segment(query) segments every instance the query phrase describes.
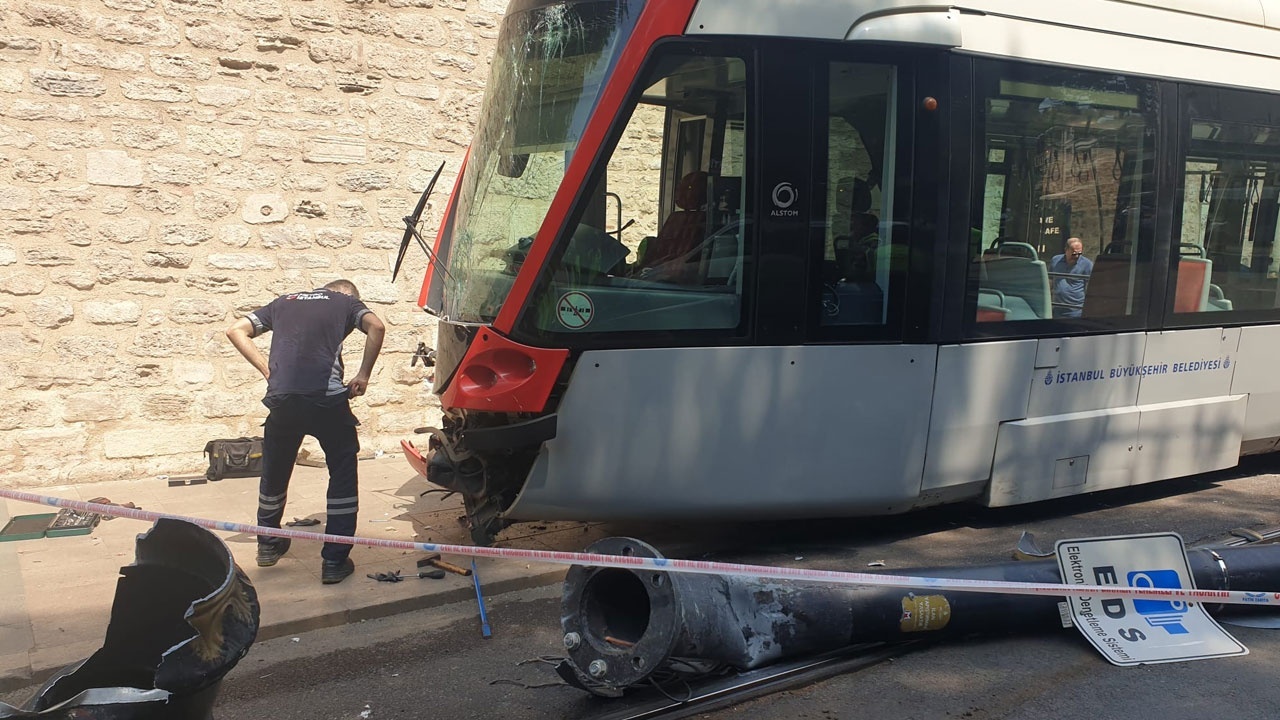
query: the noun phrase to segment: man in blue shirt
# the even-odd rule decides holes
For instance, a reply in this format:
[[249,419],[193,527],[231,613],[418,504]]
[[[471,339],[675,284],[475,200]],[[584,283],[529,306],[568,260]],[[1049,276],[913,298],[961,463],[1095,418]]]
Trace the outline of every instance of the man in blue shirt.
[[1068,239],[1064,245],[1063,253],[1052,257],[1048,270],[1052,286],[1053,317],[1058,318],[1066,318],[1081,317],[1084,303],[1087,281],[1093,269],[1093,262],[1083,255],[1083,242],[1078,238],[1073,237]]
[[[270,410],[263,429],[263,462],[257,518],[259,526],[279,528],[283,518],[288,486],[301,442],[306,434],[316,438],[324,452],[329,475],[326,534],[355,536],[358,501],[357,455],[359,448],[355,419],[348,400],[364,394],[386,330],[381,320],[362,303],[354,283],[338,279],[314,291],[285,294],[240,319],[225,332],[234,346],[268,381],[264,403]],[[325,543],[322,550],[322,583],[339,583],[354,571],[349,544]],[[344,384],[341,352],[344,339],[357,328],[366,334],[361,366],[355,376]],[[257,564],[264,567],[273,566],[289,548],[289,539],[259,536]],[[259,351],[250,338],[272,331],[269,362]]]

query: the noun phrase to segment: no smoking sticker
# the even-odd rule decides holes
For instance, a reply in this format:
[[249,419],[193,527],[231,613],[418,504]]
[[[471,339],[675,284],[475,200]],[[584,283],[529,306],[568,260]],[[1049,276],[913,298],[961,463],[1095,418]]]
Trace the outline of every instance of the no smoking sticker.
[[565,327],[572,330],[582,329],[589,325],[593,317],[594,309],[591,299],[584,293],[577,291],[573,291],[562,296],[557,303],[557,316],[560,323]]

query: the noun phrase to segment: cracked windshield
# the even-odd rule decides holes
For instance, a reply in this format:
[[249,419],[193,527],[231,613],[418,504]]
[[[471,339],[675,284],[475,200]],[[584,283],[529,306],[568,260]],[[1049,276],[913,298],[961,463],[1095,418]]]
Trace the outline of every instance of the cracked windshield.
[[639,0],[610,0],[602,2],[559,3],[509,15],[504,23],[470,160],[459,195],[457,221],[443,311],[446,318],[465,322],[486,322],[495,319],[527,250],[540,227],[606,79],[643,5]]

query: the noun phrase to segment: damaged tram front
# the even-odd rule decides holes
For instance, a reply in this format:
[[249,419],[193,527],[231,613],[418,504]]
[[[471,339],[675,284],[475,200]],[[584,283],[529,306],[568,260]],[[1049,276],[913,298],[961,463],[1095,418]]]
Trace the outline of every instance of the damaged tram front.
[[[1218,18],[1191,16],[1150,3],[1089,0],[1095,11],[998,1],[900,3],[871,0],[513,0],[503,21],[478,126],[434,247],[418,304],[439,317],[435,385],[446,414],[423,451],[405,443],[411,462],[429,481],[464,496],[475,542],[488,543],[509,521],[544,520],[801,518],[887,514],[958,500],[1011,505],[1229,467],[1244,453],[1274,448],[1280,424],[1256,409],[1280,398],[1280,375],[1257,373],[1275,351],[1280,156],[1277,88],[1249,93],[1215,86],[1241,76],[1262,87],[1278,82],[1257,63],[1280,44],[1242,3],[1225,3]],[[1189,60],[1179,39],[1189,23],[1210,23],[1218,45]],[[1075,236],[1094,274],[1062,274],[1063,240]],[[1203,367],[1190,381],[1114,368]]]
[[[743,214],[750,72],[744,49],[705,43],[671,45],[656,62],[646,59],[655,43],[683,34],[690,4],[611,0],[566,3],[514,1],[504,21],[479,126],[440,236],[419,304],[440,315],[435,388],[447,410],[443,428],[433,433],[426,458],[410,450],[411,461],[434,483],[464,495],[476,542],[487,543],[502,526],[531,478],[557,473],[544,448],[561,436],[565,397],[598,392],[586,383],[570,393],[569,381],[585,352],[597,349],[741,344],[748,337],[745,309],[747,219]],[[525,517],[582,517],[610,512],[611,492],[602,484],[596,508],[585,514],[566,498],[580,493],[568,487],[531,501],[542,508]],[[606,403],[571,421],[593,424],[623,408]],[[617,129],[625,136],[617,148],[604,150]],[[625,393],[645,392],[630,379]]]

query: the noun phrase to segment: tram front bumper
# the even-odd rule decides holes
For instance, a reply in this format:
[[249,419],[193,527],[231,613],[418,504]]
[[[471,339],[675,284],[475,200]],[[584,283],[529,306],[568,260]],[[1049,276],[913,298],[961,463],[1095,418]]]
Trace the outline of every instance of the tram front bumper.
[[428,451],[425,455],[408,440],[400,441],[407,460],[413,469],[435,485],[471,496],[479,496],[484,490],[484,463],[481,458],[487,453],[501,453],[537,447],[556,437],[558,417],[554,412],[531,420],[502,426],[468,429],[456,434],[456,440],[450,432],[436,428],[428,428],[431,438]]
[[[401,440],[406,459],[414,470],[423,476],[431,483],[452,492],[458,492],[468,497],[480,496],[484,490],[483,465],[474,457],[469,458],[469,462],[461,462],[452,458],[449,453],[436,446],[424,453],[408,440]],[[437,444],[433,438],[432,447]]]

